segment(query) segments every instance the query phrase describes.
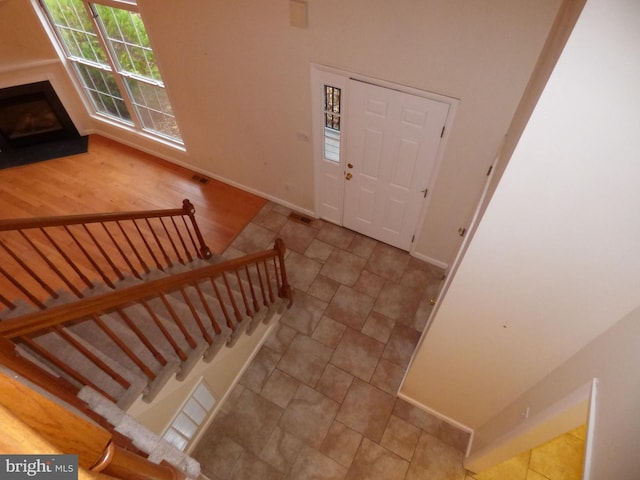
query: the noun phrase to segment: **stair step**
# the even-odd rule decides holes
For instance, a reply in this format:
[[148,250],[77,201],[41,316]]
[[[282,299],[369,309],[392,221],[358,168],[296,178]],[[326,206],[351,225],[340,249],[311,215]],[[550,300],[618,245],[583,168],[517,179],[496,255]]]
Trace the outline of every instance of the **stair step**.
[[90,387],[83,387],[77,396],[86,403],[93,411],[101,416],[115,427],[115,430],[129,438],[137,448],[146,453],[151,462],[159,464],[165,461],[171,464],[186,474],[188,478],[198,478],[200,473],[200,466],[198,462],[140,424],[121,409],[114,405]]
[[[99,316],[104,323],[132,352],[147,367],[153,372],[155,378],[149,378],[140,368],[123,350],[94,320],[90,319],[76,324],[68,328],[104,354],[115,360],[119,361],[124,367],[133,371],[143,377],[147,378],[148,386],[144,389],[144,393],[147,398],[153,398],[162,387],[180,368],[180,362],[177,356],[166,356],[159,352],[164,358],[165,364],[155,357],[153,353],[130,327],[116,314]],[[145,336],[148,342],[155,347],[159,338],[149,338],[147,329]]]
[[[147,379],[126,368],[118,361],[101,352],[76,334],[72,332],[69,333],[78,343],[91,352],[101,361],[126,381],[129,385],[123,385],[99,368],[82,353],[70,344],[56,332],[49,332],[33,337],[34,342],[42,348],[56,357],[84,377],[91,380],[94,385],[98,386],[108,395],[115,399],[117,404],[123,409],[128,407],[145,390],[147,383]],[[75,385],[82,386],[73,377],[48,361],[28,346],[23,344],[22,347],[44,363],[49,364],[49,368],[56,372],[58,376],[65,378]]]
[[[141,395],[144,401],[151,402],[167,381],[174,376],[182,381],[201,359],[209,363],[224,346],[232,346],[244,333],[251,334],[262,322],[267,323],[284,311],[287,303],[277,297],[277,293],[261,285],[258,272],[254,266],[235,274],[228,274],[216,278],[213,283],[208,279],[198,282],[200,292],[192,285],[165,295],[147,300],[147,304],[154,314],[155,320],[142,303],[131,304],[118,311],[100,315],[98,323],[94,318],[87,318],[64,327],[64,331],[115,372],[113,375],[102,369],[74,347],[58,333],[53,331],[33,337],[37,344],[66,363],[116,401],[124,410]],[[114,283],[117,290],[224,261],[223,257],[215,256],[208,260],[196,259],[187,264],[176,263],[162,270],[154,269],[138,278],[130,274]],[[25,344],[19,343],[19,350],[47,370],[80,386],[78,381]],[[40,310],[25,301],[15,301],[16,309],[4,309],[0,314],[0,319],[13,318]],[[78,297],[70,292],[59,290],[57,297],[44,302],[49,307],[78,302]],[[112,288],[95,279],[92,287],[82,291],[83,298],[113,292]],[[99,323],[103,323],[125,347],[120,346]],[[126,387],[112,377],[118,375],[129,383]],[[259,267],[264,282],[265,268],[264,262]],[[272,275],[274,267],[267,262],[267,269]],[[175,321],[174,314],[182,324],[182,330]],[[211,316],[221,333],[216,333]],[[201,326],[192,311],[192,307],[200,321]]]

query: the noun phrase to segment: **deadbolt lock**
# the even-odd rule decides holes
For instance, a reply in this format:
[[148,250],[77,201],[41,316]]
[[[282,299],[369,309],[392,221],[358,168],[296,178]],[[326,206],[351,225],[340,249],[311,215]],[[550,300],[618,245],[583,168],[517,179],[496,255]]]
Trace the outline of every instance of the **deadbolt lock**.
[[353,164],[352,163],[348,163],[347,166],[350,170],[351,169],[353,168]]

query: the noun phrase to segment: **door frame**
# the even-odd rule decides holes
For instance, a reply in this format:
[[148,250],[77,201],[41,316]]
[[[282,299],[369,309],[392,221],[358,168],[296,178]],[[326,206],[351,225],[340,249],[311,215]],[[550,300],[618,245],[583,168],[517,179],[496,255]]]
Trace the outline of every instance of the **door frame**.
[[[449,112],[446,119],[444,133],[440,142],[432,175],[426,186],[428,190],[427,196],[422,204],[418,222],[415,228],[415,235],[408,253],[413,254],[420,237],[426,215],[440,171],[442,161],[451,132],[459,100],[455,98],[355,73],[320,64],[310,63],[311,86],[312,138],[314,165],[314,214],[316,218],[322,218],[321,212],[322,192],[322,163],[324,159],[324,108],[323,85],[328,84],[341,88],[342,92],[340,149],[341,154],[339,164],[344,172],[347,161],[344,154],[346,150],[346,141],[349,135],[346,118],[349,114],[348,110],[349,96],[348,86],[350,78],[359,81],[444,103],[449,105]],[[342,226],[343,219],[341,216],[339,225]]]

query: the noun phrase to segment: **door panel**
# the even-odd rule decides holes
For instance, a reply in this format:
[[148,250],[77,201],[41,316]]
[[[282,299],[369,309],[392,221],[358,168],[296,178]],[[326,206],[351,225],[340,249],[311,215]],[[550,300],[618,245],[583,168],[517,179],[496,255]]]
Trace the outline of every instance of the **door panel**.
[[357,81],[350,79],[347,121],[346,163],[353,165],[345,171],[352,174],[351,180],[345,180],[343,225],[364,234],[408,251],[417,225],[424,200],[423,191],[429,183],[436,164],[441,133],[446,121],[449,105],[422,97]]

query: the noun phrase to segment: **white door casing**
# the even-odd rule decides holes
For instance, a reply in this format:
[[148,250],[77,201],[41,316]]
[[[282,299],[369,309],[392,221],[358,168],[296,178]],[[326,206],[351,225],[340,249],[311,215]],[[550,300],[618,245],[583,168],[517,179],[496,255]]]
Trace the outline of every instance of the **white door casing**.
[[[411,250],[413,236],[419,229],[424,216],[426,203],[424,190],[433,186],[444,146],[458,100],[318,65],[312,65],[311,73],[315,178],[315,210],[320,218],[351,229],[406,250]],[[324,85],[331,85],[342,89],[342,130],[340,134],[340,159],[336,161],[325,158],[324,115]],[[351,180],[346,180],[347,173],[351,173]],[[441,137],[445,125],[445,136]]]

